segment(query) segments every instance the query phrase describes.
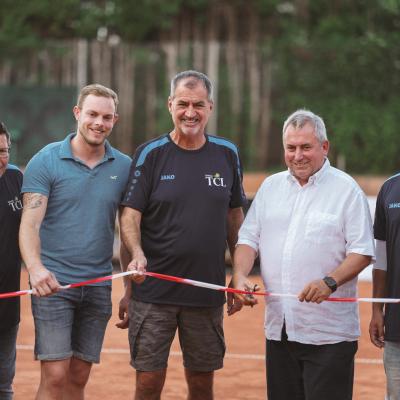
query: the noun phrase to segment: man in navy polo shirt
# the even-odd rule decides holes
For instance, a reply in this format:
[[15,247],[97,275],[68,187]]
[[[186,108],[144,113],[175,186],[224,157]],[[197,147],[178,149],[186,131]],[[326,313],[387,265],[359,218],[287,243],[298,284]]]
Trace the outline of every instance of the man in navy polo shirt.
[[[146,270],[225,285],[225,268],[224,255],[227,241],[232,255],[243,216],[242,207],[245,201],[242,185],[242,171],[237,148],[233,143],[223,138],[206,134],[205,128],[213,107],[211,82],[204,74],[194,71],[186,71],[179,74],[172,80],[168,107],[174,126],[172,131],[139,147],[132,162],[131,173],[123,203],[125,207],[121,220],[121,231],[123,239],[132,257],[128,269],[142,271]],[[224,293],[148,278],[139,285],[134,282],[129,307],[129,336],[131,351],[131,363],[136,370],[136,399],[159,399],[164,384],[170,347],[177,329],[182,349],[186,377],[190,399],[212,400],[214,370],[222,368],[225,349],[222,325],[223,315]],[[128,284],[126,295],[121,305],[125,307],[131,295]],[[126,309],[121,308],[120,318],[125,317]],[[137,275],[134,279],[137,283],[143,276]]]
[[[107,140],[117,119],[118,97],[112,90],[97,84],[83,87],[73,112],[77,122],[77,131],[67,136],[64,141],[50,144],[37,153],[27,166],[22,189],[24,208],[20,231],[20,243],[22,256],[29,272],[31,285],[33,290],[32,308],[35,324],[35,358],[41,361],[41,380],[36,399],[82,399],[92,363],[98,363],[106,326],[111,314],[111,287],[109,282],[66,290],[58,290],[62,285],[104,276],[112,273],[112,259],[115,219],[128,177],[130,158],[111,147]],[[120,255],[123,262],[126,258],[123,250]]]

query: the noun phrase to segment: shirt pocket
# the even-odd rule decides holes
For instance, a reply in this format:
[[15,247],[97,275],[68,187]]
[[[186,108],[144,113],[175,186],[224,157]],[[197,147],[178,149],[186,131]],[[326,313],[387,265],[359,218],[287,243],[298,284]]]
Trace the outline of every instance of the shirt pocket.
[[336,215],[317,211],[313,211],[307,218],[305,233],[305,240],[311,243],[319,245],[326,244],[330,244],[338,240],[340,232],[340,225],[338,217]]

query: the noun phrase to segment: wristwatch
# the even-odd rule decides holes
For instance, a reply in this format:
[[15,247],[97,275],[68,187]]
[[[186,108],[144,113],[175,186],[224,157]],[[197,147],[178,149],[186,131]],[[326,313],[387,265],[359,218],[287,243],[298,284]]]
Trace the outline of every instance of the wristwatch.
[[337,289],[337,283],[334,278],[330,277],[331,276],[326,276],[322,279],[326,285],[331,289],[332,293],[336,291]]

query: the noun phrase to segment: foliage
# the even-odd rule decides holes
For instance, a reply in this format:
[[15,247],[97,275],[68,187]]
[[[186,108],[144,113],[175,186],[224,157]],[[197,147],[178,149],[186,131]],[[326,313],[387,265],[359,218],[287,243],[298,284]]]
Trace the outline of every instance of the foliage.
[[[155,43],[167,38],[174,32],[176,40],[192,41],[193,32],[186,33],[179,29],[185,20],[198,25],[206,41],[210,10],[224,6],[235,10],[237,39],[245,42],[250,29],[248,15],[256,13],[258,20],[258,47],[273,66],[271,109],[273,137],[280,138],[280,128],[285,117],[295,109],[305,107],[317,112],[325,119],[331,141],[333,161],[338,154],[345,156],[348,169],[352,172],[389,173],[400,168],[400,160],[396,156],[400,150],[400,142],[397,138],[400,80],[400,0],[286,0],[134,0],[37,0],[33,1],[13,0],[2,0],[2,11],[0,15],[0,51],[3,57],[22,57],[45,47],[47,43],[44,38],[65,39],[82,37],[92,39],[105,40],[114,34],[123,41],[139,43]],[[226,118],[233,113],[229,100],[234,94],[230,85],[229,67],[221,63],[219,74],[219,130],[223,133],[240,132],[239,141],[246,166],[255,167],[255,149],[245,144],[253,142],[256,128],[250,119],[251,105],[248,83],[242,86],[241,115]],[[160,133],[170,128],[170,119],[165,107],[165,100],[168,95],[164,68],[165,60],[158,54],[160,60],[149,62],[153,50],[150,45],[143,51],[137,50],[137,79],[141,81],[150,64],[156,74],[157,93],[163,93],[157,100],[156,130]],[[228,42],[228,30],[221,19],[218,29],[220,42]],[[137,90],[139,97],[136,101],[138,110],[146,100],[146,89],[141,87],[138,81]],[[146,115],[142,112],[135,121],[136,131],[146,124]],[[178,66],[190,67],[190,61],[177,60]]]
[[310,108],[324,117],[330,137],[334,155],[340,154],[345,156],[347,167],[351,172],[364,173],[390,173],[400,168],[400,161],[396,155],[400,150],[397,138],[398,111],[400,103],[397,94],[400,87],[400,30],[400,2],[394,1],[322,1],[310,2],[308,20],[299,23],[293,15],[286,17],[284,23],[286,35],[280,39],[274,52],[279,55],[278,63],[280,67],[276,78],[279,83],[279,93],[286,93],[274,106],[276,119],[282,121],[286,114],[298,108]]
[[184,2],[183,0],[137,0],[133,2],[129,0],[39,0],[32,1],[15,0],[2,0],[1,5],[3,11],[0,15],[0,49],[16,55],[20,49],[34,49],[44,46],[43,38],[52,38],[65,39],[81,37],[93,39],[104,33],[108,35],[113,33],[128,41],[150,40],[155,38],[154,32],[158,32],[170,28],[174,21],[174,17],[178,14],[183,6],[195,11],[208,5],[209,1],[203,0],[192,0]]

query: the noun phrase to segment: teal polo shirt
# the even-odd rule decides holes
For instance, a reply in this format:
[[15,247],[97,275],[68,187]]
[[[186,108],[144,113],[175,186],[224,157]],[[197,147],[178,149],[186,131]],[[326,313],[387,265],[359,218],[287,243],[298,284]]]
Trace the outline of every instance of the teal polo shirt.
[[104,157],[92,170],[72,154],[71,141],[75,134],[71,133],[65,140],[47,145],[34,156],[27,165],[24,175],[22,193],[39,193],[48,197],[47,210],[40,229],[41,251],[41,261],[55,275],[59,282],[72,283],[104,276],[112,273],[112,259],[115,223],[117,211],[123,196],[129,173],[131,159],[114,148],[106,141]]

